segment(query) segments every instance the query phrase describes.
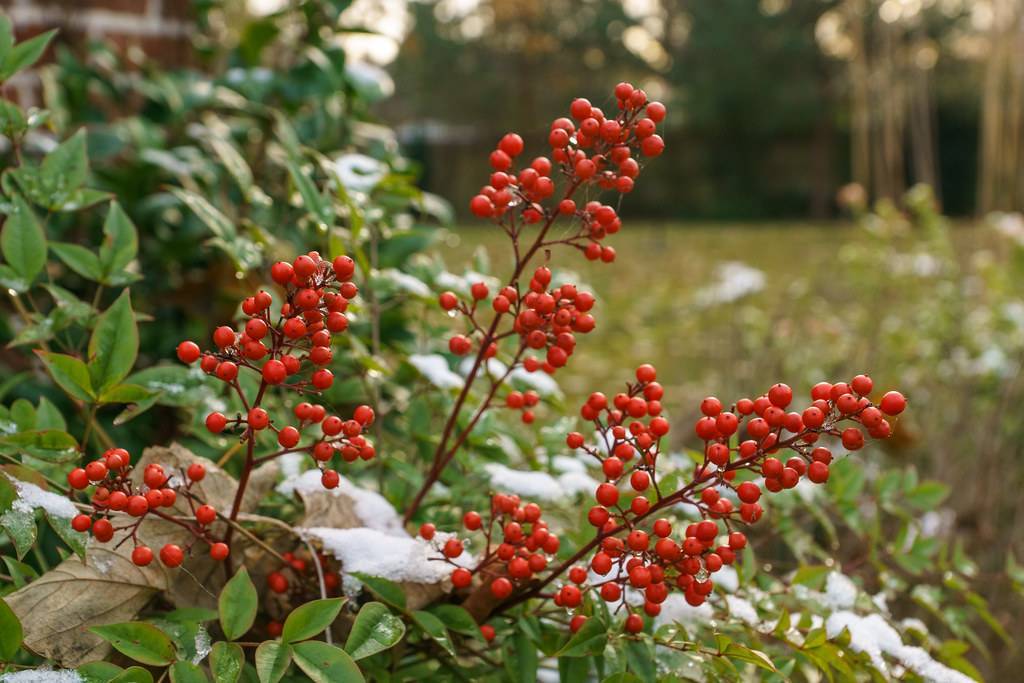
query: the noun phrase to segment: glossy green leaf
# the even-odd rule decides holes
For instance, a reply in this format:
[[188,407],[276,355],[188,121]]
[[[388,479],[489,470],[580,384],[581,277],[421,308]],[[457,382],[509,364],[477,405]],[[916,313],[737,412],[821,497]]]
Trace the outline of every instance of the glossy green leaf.
[[114,386],[128,375],[134,365],[138,353],[139,343],[138,331],[130,299],[130,291],[124,290],[111,306],[99,317],[89,342],[88,348],[90,377],[97,392],[102,394],[104,389]]
[[154,625],[143,622],[130,622],[119,624],[93,627],[89,630],[107,641],[117,650],[126,656],[141,663],[156,666],[169,664],[175,660],[175,648],[170,638]]
[[72,397],[84,401],[90,401],[95,397],[88,367],[84,362],[79,359],[69,355],[40,351],[36,351],[56,383],[67,393]]
[[133,666],[124,670],[121,674],[110,680],[110,683],[153,683],[153,675],[147,670],[138,666]]
[[403,611],[406,609],[406,601],[404,592],[399,585],[389,580],[372,576],[358,572],[353,572],[352,575],[365,585],[369,590],[385,602],[394,606]]
[[37,534],[37,529],[34,512],[12,509],[5,512],[0,518],[0,526],[14,544],[16,554],[19,559],[23,558],[35,542]]
[[352,657],[342,649],[321,641],[306,641],[295,645],[293,654],[295,663],[314,683],[357,683],[364,681],[364,677]]
[[255,663],[258,676],[261,683],[277,683],[284,675],[291,663],[292,655],[292,646],[276,641],[265,641],[258,646],[255,653]]
[[0,598],[0,661],[11,661],[20,649],[23,636],[22,626],[17,617],[4,600]]
[[154,397],[155,393],[141,386],[127,383],[122,383],[110,387],[103,391],[99,397],[99,402],[104,404],[115,403],[136,403],[149,400]]
[[414,611],[412,614],[413,619],[417,625],[450,655],[455,656],[455,651],[448,632],[443,622],[437,617],[429,612],[423,611]]
[[518,630],[513,637],[506,643],[504,652],[505,668],[510,680],[514,683],[534,683],[537,679],[537,672],[539,663],[536,645],[523,630]]
[[121,674],[125,669],[112,663],[103,661],[96,661],[81,665],[76,670],[85,683],[107,683]]
[[557,657],[576,657],[598,655],[603,651],[607,640],[607,627],[600,619],[591,617],[583,625],[556,654]]
[[442,604],[430,608],[430,612],[439,618],[449,630],[465,635],[471,636],[478,639],[482,639],[480,632],[480,627],[470,613],[460,606],[451,604]]
[[306,640],[315,636],[322,632],[330,626],[338,616],[344,601],[340,598],[331,598],[311,601],[299,606],[290,613],[286,619],[282,631],[281,638],[283,642],[293,642]]
[[258,601],[257,593],[244,565],[236,573],[225,585],[220,594],[218,601],[218,607],[222,629],[229,640],[234,640],[242,636],[252,627],[257,613]]
[[15,196],[13,203],[13,211],[7,218],[0,233],[0,248],[7,263],[26,283],[26,289],[42,270],[46,261],[47,242],[44,232],[33,211],[21,196]]
[[68,193],[79,188],[85,183],[88,173],[88,159],[85,128],[79,128],[74,134],[47,154],[39,168],[40,174],[45,183],[63,193]]
[[209,679],[201,668],[190,662],[178,661],[171,666],[169,670],[171,683],[208,683]]
[[0,438],[0,445],[7,445],[23,451],[39,459],[54,463],[68,462],[79,457],[77,441],[68,433],[57,430],[33,430],[11,434]]
[[405,626],[401,619],[394,615],[384,604],[377,602],[369,602],[364,604],[357,615],[344,648],[357,660],[367,657],[392,647],[401,640],[405,632]]
[[103,228],[104,240],[99,249],[99,261],[104,278],[109,284],[110,276],[121,272],[135,259],[138,248],[138,240],[136,228],[116,201],[111,203]]
[[4,476],[0,476],[0,515],[10,510],[14,501],[18,496],[16,489],[8,477]]
[[221,641],[214,644],[209,657],[210,668],[215,683],[236,683],[240,678],[244,665],[244,652],[240,646],[234,643]]
[[731,643],[724,651],[725,656],[735,660],[751,663],[762,669],[773,672],[777,669],[768,655],[761,651],[744,646],[737,643]]

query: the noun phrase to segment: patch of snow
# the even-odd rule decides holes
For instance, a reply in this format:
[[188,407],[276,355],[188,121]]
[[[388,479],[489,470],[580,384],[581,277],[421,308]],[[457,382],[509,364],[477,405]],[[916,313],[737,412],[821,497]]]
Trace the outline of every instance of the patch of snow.
[[395,284],[398,288],[406,292],[417,296],[426,298],[431,296],[432,292],[428,286],[416,277],[403,272],[394,268],[389,268],[383,270],[378,273],[379,276],[388,280]]
[[885,676],[888,672],[888,667],[882,655],[887,655],[895,659],[898,664],[930,683],[970,683],[973,679],[962,673],[948,667],[933,659],[929,653],[922,648],[904,645],[899,633],[880,616],[875,614],[863,617],[849,611],[841,610],[830,615],[825,623],[826,631],[830,639],[837,637],[845,627],[851,636],[850,647],[856,651],[866,653],[871,659],[875,667]]
[[555,455],[552,460],[552,464],[555,470],[562,473],[574,472],[581,473],[586,473],[586,467],[583,461],[579,458],[563,455]]
[[344,477],[340,478],[339,485],[333,489],[324,488],[321,481],[322,474],[319,469],[310,469],[297,476],[287,478],[275,488],[282,495],[292,495],[296,493],[303,495],[314,495],[319,494],[335,496],[344,495],[352,500],[355,514],[366,527],[391,535],[406,535],[400,516],[392,505],[381,495],[374,491],[359,487]]
[[559,385],[552,376],[541,370],[530,372],[521,367],[516,367],[509,375],[510,380],[519,382],[528,386],[542,396],[550,396],[561,395],[561,391]]
[[446,358],[439,354],[413,354],[408,357],[407,361],[421,373],[426,379],[439,388],[444,389],[455,389],[463,387],[463,379],[449,368]]
[[301,467],[306,458],[302,453],[294,452],[290,452],[282,455],[278,460],[278,465],[283,476],[286,479],[299,476],[301,473]]
[[489,463],[483,466],[490,478],[491,484],[499,490],[538,500],[561,500],[581,492],[591,492],[596,489],[598,483],[584,472],[564,472],[556,477],[544,471],[516,470],[498,463]]
[[74,517],[78,511],[70,500],[60,495],[46,491],[34,484],[22,481],[7,475],[17,492],[18,498],[13,502],[12,509],[21,512],[31,512],[37,509],[43,509],[49,514],[55,517],[68,519]]
[[656,628],[662,625],[677,623],[684,626],[702,624],[710,621],[713,617],[713,608],[706,602],[695,608],[686,602],[684,597],[677,592],[671,592],[662,604],[661,612],[653,619]]
[[733,302],[752,294],[759,292],[765,288],[766,278],[763,271],[738,261],[729,261],[719,264],[715,269],[713,282],[697,291],[694,298],[697,305],[704,307]]
[[209,655],[212,650],[212,645],[209,633],[203,625],[199,625],[194,642],[196,653],[191,660],[193,664],[198,664]]
[[732,595],[726,595],[725,600],[729,610],[730,615],[751,626],[756,626],[760,621],[757,611],[751,602],[743,598]]
[[[439,559],[442,555],[440,549],[446,541],[455,535],[438,532],[431,542],[418,538],[394,536],[376,529],[366,528],[339,529],[319,527],[297,530],[304,535],[319,540],[325,551],[340,561],[345,575],[356,572],[400,582],[433,584],[449,579],[452,570],[451,565]],[[454,562],[470,566],[476,561],[470,552],[465,552]]]
[[714,578],[715,585],[728,592],[733,592],[737,590],[739,586],[739,580],[737,571],[732,566],[723,566],[719,571],[715,573]]
[[63,669],[57,670],[41,668],[7,673],[0,675],[0,682],[5,683],[82,683],[84,679],[76,671],[69,669]]
[[387,174],[388,168],[386,164],[375,158],[360,153],[348,153],[334,159],[334,170],[344,188],[349,191],[368,192],[374,188]]
[[853,581],[843,574],[839,572],[832,572],[827,576],[825,591],[823,598],[824,604],[834,610],[847,609],[853,606],[857,595],[857,589]]

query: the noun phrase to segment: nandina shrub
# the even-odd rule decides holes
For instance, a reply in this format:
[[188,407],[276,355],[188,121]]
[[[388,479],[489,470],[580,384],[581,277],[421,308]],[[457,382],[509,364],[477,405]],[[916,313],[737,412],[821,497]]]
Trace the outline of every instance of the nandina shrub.
[[[888,656],[910,675],[947,680],[963,675],[884,632],[857,587],[842,574],[804,565],[782,583],[756,576],[748,527],[763,519],[762,495],[830,480],[837,442],[846,453],[888,436],[907,401],[895,390],[880,396],[867,376],[813,386],[808,407],[792,411],[793,390],[779,383],[753,399],[704,399],[694,431],[702,447],[691,462],[672,452],[656,369],[644,364],[613,398],[594,392],[579,410],[586,434],[563,420],[561,455],[580,469],[554,500],[547,480],[473,456],[482,431],[532,430],[558,408],[539,388],[571,360],[578,337],[595,329],[595,298],[560,275],[554,250],[566,247],[611,264],[621,221],[612,199],[630,193],[645,163],[665,149],[657,130],[666,109],[626,83],[617,86],[607,114],[580,98],[550,127],[550,156],[518,163],[526,144],[516,133],[504,136],[489,159],[494,172],[469,207],[509,235],[513,272],[495,287],[478,278],[462,292],[441,291],[439,305],[460,322],[445,344],[451,358],[465,357],[464,378],[453,374],[444,355],[407,361],[450,392],[447,416],[433,425],[434,447],[397,510],[377,494],[354,484],[362,467],[408,437],[394,409],[356,403],[343,412],[324,405],[365,271],[345,254],[324,258],[314,250],[271,266],[269,287],[253,291],[240,302],[241,321],[211,328],[211,344],[180,341],[177,358],[221,389],[223,407],[200,411],[208,433],[237,440],[218,465],[175,445],[131,454],[95,420],[98,406],[125,404],[128,416],[152,396],[127,380],[138,349],[137,323],[127,291],[95,317],[53,284],[47,291],[70,317],[62,331],[89,342],[84,350],[39,340],[38,356],[56,385],[77,403],[85,429],[80,445],[49,404],[10,407],[16,430],[3,442],[3,456],[16,465],[0,477],[0,521],[16,552],[0,609],[0,657],[13,672],[49,661],[77,669],[56,674],[68,680],[319,680],[538,677],[540,655],[553,656],[564,680],[673,678],[687,666],[700,666],[707,677],[734,678],[757,666],[765,676],[813,679],[820,671],[885,673]],[[44,269],[48,245],[34,206],[62,212],[107,199],[83,187],[81,138],[56,148],[39,166],[12,168],[4,190],[11,202],[0,241],[7,264],[1,272],[26,325],[38,322],[23,306]],[[100,253],[50,244],[63,263],[108,287],[122,287],[136,278],[125,270],[135,253],[135,228],[115,203],[108,211]],[[36,518],[38,510],[73,555],[57,551],[61,564],[40,576],[25,557],[42,545]],[[437,492],[460,477],[479,478],[476,465],[491,476],[460,499]],[[45,47],[45,36],[3,57],[22,67]],[[729,611],[718,626],[693,621],[711,601]],[[958,669],[971,671],[958,645],[939,655]],[[31,123],[8,108],[8,129],[17,139]],[[740,575],[757,586],[714,590]],[[48,676],[28,671],[3,674],[9,681]],[[209,217],[211,207],[191,197],[191,207]],[[68,488],[52,474],[63,468]]]

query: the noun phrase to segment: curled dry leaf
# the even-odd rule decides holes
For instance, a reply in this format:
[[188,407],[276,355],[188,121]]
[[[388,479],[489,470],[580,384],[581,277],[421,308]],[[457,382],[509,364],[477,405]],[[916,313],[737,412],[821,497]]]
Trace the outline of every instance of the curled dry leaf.
[[[137,567],[130,560],[132,546],[130,542],[114,548],[123,535],[119,532],[111,542],[104,544],[89,542],[84,563],[74,555],[36,580],[5,598],[23,624],[25,646],[40,655],[71,667],[105,656],[109,649],[108,643],[88,631],[88,627],[132,620],[158,592],[174,604],[211,607],[216,605],[216,594],[226,578],[222,564],[212,561],[198,548],[179,570],[167,570],[156,561],[147,567]],[[203,464],[208,474],[193,486],[196,495],[219,510],[229,510],[237,485],[234,479],[207,460],[174,443],[170,448],[153,447],[146,450],[134,469],[134,476],[139,477],[148,463],[160,463],[167,472],[179,476],[194,461]],[[166,543],[187,544],[190,533],[178,525],[149,516],[140,527],[139,538],[156,551]],[[244,536],[235,536],[235,555],[264,551],[245,547]],[[190,515],[187,502],[181,496],[170,514]],[[255,491],[253,486],[243,504],[253,504],[267,490]],[[215,534],[224,530],[215,525]]]

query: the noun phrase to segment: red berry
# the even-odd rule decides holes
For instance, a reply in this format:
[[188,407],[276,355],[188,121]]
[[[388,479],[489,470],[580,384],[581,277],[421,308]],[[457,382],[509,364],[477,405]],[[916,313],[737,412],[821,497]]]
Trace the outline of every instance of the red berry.
[[321,479],[322,485],[327,489],[334,489],[340,484],[340,475],[334,470],[328,469],[323,472]]
[[878,407],[887,415],[892,416],[898,415],[903,412],[906,406],[906,399],[899,391],[891,391],[884,394]]
[[421,537],[428,541],[433,539],[436,532],[436,528],[434,524],[430,523],[424,523],[420,525],[419,533]]
[[172,568],[179,566],[183,562],[184,554],[181,548],[174,544],[166,544],[161,549],[159,554],[161,562],[167,567]]
[[105,519],[99,519],[94,522],[92,528],[92,532],[95,539],[100,542],[107,542],[113,537],[114,531],[113,526],[109,520]]
[[492,582],[490,588],[492,595],[499,600],[503,600],[510,596],[514,587],[508,578],[503,577],[499,577]]
[[287,371],[283,361],[272,359],[266,362],[262,369],[262,377],[268,383],[274,385],[282,383],[287,378]]
[[218,433],[222,432],[226,425],[227,419],[222,413],[214,412],[208,415],[205,421],[207,429],[212,433]]
[[643,630],[644,623],[643,622],[643,618],[636,614],[630,614],[625,621],[625,630],[630,633],[638,633]]
[[268,588],[275,593],[283,593],[287,592],[289,585],[287,578],[279,572],[272,572],[267,577]]
[[203,525],[211,524],[217,517],[216,511],[212,506],[204,504],[198,507],[195,512],[195,516],[198,522]]
[[250,427],[255,430],[261,430],[266,428],[269,424],[269,415],[265,409],[259,407],[255,407],[250,409],[247,416],[247,421]]
[[187,470],[187,475],[190,480],[196,482],[200,481],[205,477],[206,471],[204,466],[199,463],[192,463]]
[[84,468],[76,468],[68,473],[67,480],[70,486],[75,489],[81,490],[87,488],[89,485],[89,477]]
[[494,628],[491,626],[487,624],[480,626],[480,633],[488,643],[494,640],[496,634]]
[[199,359],[200,355],[200,349],[197,344],[191,341],[182,341],[177,347],[177,356],[183,363],[190,364]]
[[90,516],[85,514],[79,514],[74,517],[71,524],[74,530],[80,532],[85,532],[89,530],[92,525],[92,520]]
[[229,549],[228,545],[222,542],[218,542],[211,545],[210,548],[209,554],[211,558],[216,561],[223,561],[229,556]]
[[138,566],[148,566],[152,561],[154,556],[152,551],[149,547],[142,545],[135,547],[131,555],[131,559],[134,564]]
[[472,583],[472,574],[467,568],[460,567],[453,570],[451,577],[452,583],[455,588],[466,588]]

